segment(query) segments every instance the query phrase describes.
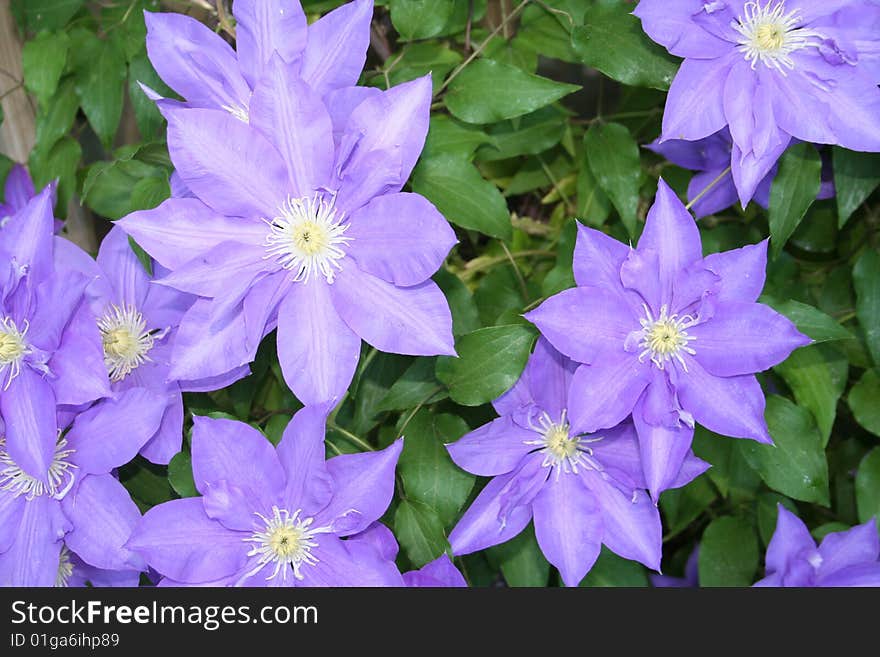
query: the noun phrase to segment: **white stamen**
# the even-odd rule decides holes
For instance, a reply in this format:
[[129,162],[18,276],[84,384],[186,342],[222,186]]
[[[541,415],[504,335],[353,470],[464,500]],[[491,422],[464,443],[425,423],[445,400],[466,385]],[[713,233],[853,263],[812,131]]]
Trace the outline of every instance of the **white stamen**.
[[304,564],[311,567],[320,561],[310,552],[319,544],[314,540],[315,536],[330,531],[329,527],[311,528],[314,518],[300,519],[301,509],[297,509],[292,515],[286,510],[273,506],[273,516],[269,519],[259,513],[255,513],[263,522],[265,527],[242,540],[257,544],[248,552],[248,556],[259,556],[257,565],[245,575],[243,579],[252,576],[261,570],[268,564],[274,562],[275,566],[273,571],[266,579],[273,579],[280,573],[284,582],[291,570],[285,566],[290,565],[296,580],[303,580],[301,569]]
[[658,318],[655,320],[649,307],[643,303],[646,318],[640,320],[641,330],[633,332],[639,341],[638,346],[642,349],[638,357],[641,363],[648,357],[662,371],[667,363],[675,357],[687,373],[687,366],[681,352],[693,355],[697,352],[689,346],[690,342],[696,340],[696,336],[689,336],[686,329],[695,325],[698,320],[690,315],[684,315],[680,317],[676,314],[667,315],[667,306],[663,304]]
[[0,438],[0,490],[9,491],[16,497],[26,495],[28,500],[45,495],[49,495],[57,499],[62,499],[74,483],[75,477],[73,470],[79,467],[66,461],[75,450],[66,448],[68,440],[59,437],[55,449],[53,459],[46,476],[46,481],[41,480],[26,473],[12,459],[7,449],[5,438]]
[[552,467],[555,471],[557,480],[562,473],[569,473],[578,474],[578,467],[601,472],[603,468],[593,457],[593,450],[586,445],[601,441],[603,437],[588,438],[570,435],[570,425],[566,419],[566,410],[562,411],[560,421],[556,424],[547,412],[543,412],[538,417],[537,425],[530,419],[530,428],[542,437],[535,440],[524,441],[524,444],[539,447],[539,452],[544,454],[543,467]]
[[271,227],[265,241],[266,259],[274,257],[280,266],[294,273],[294,281],[308,281],[312,275],[322,274],[328,283],[333,283],[336,271],[341,269],[339,262],[346,254],[342,249],[352,240],[344,235],[350,224],[342,223],[343,216],[337,217],[333,201],[326,202],[319,194],[311,198],[288,199],[279,209],[281,215],[265,222]]
[[13,379],[17,377],[21,370],[21,360],[32,351],[25,340],[29,327],[28,321],[24,321],[23,329],[19,331],[14,321],[9,317],[4,317],[0,322],[0,377],[6,380],[3,384],[3,390],[8,389]]
[[74,567],[70,557],[70,552],[66,545],[62,545],[54,587],[67,587],[69,580],[73,573]]
[[112,304],[97,322],[101,334],[104,353],[104,359],[111,381],[117,382],[122,380],[135,369],[144,363],[150,361],[148,353],[153,346],[156,336],[153,332],[148,331],[146,322],[141,314],[133,305],[123,304],[122,307]]
[[786,13],[784,0],[774,3],[770,0],[762,7],[760,1],[745,3],[743,16],[730,24],[741,36],[738,42],[738,50],[744,55],[754,71],[758,62],[778,71],[785,77],[786,70],[793,70],[796,65],[790,54],[804,48],[818,46],[823,36],[815,30],[798,27],[802,20],[799,7]]
[[224,105],[220,107],[227,111],[233,116],[243,122],[249,125],[249,112],[247,108],[241,106],[233,105]]

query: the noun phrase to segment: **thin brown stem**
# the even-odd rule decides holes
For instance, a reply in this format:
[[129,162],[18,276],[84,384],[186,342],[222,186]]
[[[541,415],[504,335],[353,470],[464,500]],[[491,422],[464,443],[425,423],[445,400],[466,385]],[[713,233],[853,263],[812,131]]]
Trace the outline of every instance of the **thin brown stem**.
[[689,211],[693,205],[706,195],[712,189],[731,171],[731,166],[729,166],[712,181],[693,199],[684,207]]

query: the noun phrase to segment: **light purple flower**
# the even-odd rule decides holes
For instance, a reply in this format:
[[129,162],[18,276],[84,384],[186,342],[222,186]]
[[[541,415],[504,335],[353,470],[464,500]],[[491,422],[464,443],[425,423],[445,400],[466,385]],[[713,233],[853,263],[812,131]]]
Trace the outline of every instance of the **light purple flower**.
[[772,444],[764,418],[765,396],[754,374],[783,361],[794,349],[810,342],[788,319],[756,301],[764,285],[767,242],[702,258],[701,238],[694,220],[662,178],[636,250],[624,245],[598,231],[579,225],[573,265],[578,287],[558,293],[526,316],[559,351],[581,364],[573,377],[569,409],[573,431],[591,433],[617,424],[633,413],[646,480],[654,499],[674,481],[692,442],[694,420],[716,433]]
[[109,394],[109,381],[102,363],[100,334],[83,302],[83,292],[89,280],[81,274],[61,274],[58,262],[79,248],[64,239],[53,236],[52,200],[55,186],[50,184],[14,215],[0,234],[0,412],[5,424],[5,437],[9,454],[29,475],[44,476],[52,461],[57,438],[55,415],[57,405],[79,406]]
[[674,55],[685,58],[670,88],[664,113],[662,141],[673,139],[699,140],[729,126],[733,141],[732,175],[744,207],[793,137],[810,143],[835,144],[857,151],[880,151],[880,88],[880,5],[874,0],[641,0],[635,11],[648,35]]
[[650,574],[649,577],[654,588],[694,588],[699,587],[699,570],[698,566],[699,556],[699,545],[692,550],[687,560],[685,567],[684,577],[677,577],[659,574]]
[[[365,99],[377,91],[366,87],[355,88],[366,60],[373,9],[373,0],[357,0],[343,5],[308,26],[301,4],[296,0],[236,0],[233,4],[233,13],[236,20],[236,50],[232,49],[223,38],[195,19],[178,13],[144,13],[147,30],[147,51],[154,68],[166,84],[183,97],[189,107],[224,110],[244,122],[249,121],[251,97],[275,53],[286,63],[292,65],[305,82],[320,96],[345,88],[331,97],[334,105],[352,103],[352,98]],[[158,98],[154,91],[145,89],[151,97]]]
[[394,492],[394,470],[403,442],[399,440],[383,451],[337,456],[325,462],[324,433],[327,407],[317,406],[301,409],[289,423],[276,450],[262,434],[243,422],[195,416],[192,443],[193,476],[201,496],[170,501],[149,509],[127,545],[142,554],[149,565],[164,576],[163,586],[224,585],[267,586],[398,586],[403,584],[396,566],[369,544],[345,539],[366,529],[385,512]]
[[880,587],[880,540],[875,519],[842,532],[828,533],[817,548],[815,543],[803,521],[779,504],[777,526],[767,550],[765,568],[767,576],[754,585],[760,587]]
[[[448,537],[455,555],[478,551],[514,538],[533,519],[538,543],[549,562],[558,568],[566,586],[577,586],[596,561],[603,543],[622,557],[638,561],[659,571],[661,556],[661,522],[658,510],[647,495],[635,432],[629,423],[592,435],[575,430],[568,422],[572,376],[578,366],[553,349],[547,341],[540,338],[523,374],[514,387],[493,403],[500,417],[447,446],[453,461],[468,472],[493,478],[468,509]],[[704,462],[688,453],[672,486],[682,486],[709,467]]]
[[[731,165],[732,138],[728,129],[724,129],[710,136],[696,141],[670,140],[661,143],[658,139],[645,147],[664,157],[677,166],[699,172],[690,179],[687,194],[689,202],[693,202],[691,209],[698,219],[714,214],[731,206],[737,201],[737,191],[732,177],[726,171]],[[835,193],[831,158],[826,150],[819,150],[822,161],[821,186],[816,200],[832,198]],[[778,165],[774,164],[767,175],[759,182],[752,199],[765,209],[769,207],[771,185],[776,175]]]
[[[27,170],[23,165],[15,164],[9,172],[5,181],[3,203],[0,203],[0,229],[2,229],[12,217],[26,206],[28,201],[36,195],[33,183]],[[64,224],[62,220],[54,219],[54,228],[56,233],[62,229]],[[52,184],[51,188],[52,196],[52,207],[56,202],[56,185]]]
[[421,195],[400,192],[421,152],[428,126],[431,86],[429,76],[400,85],[358,104],[336,136],[328,110],[313,90],[296,76],[296,68],[275,57],[253,93],[248,125],[219,110],[183,108],[162,104],[169,121],[168,141],[171,158],[183,183],[197,198],[171,198],[154,210],[134,213],[117,222],[171,274],[159,282],[201,297],[184,316],[176,340],[171,378],[192,380],[215,376],[253,361],[260,340],[278,325],[278,354],[286,382],[302,402],[314,404],[339,397],[350,383],[359,358],[361,338],[381,351],[414,355],[454,354],[450,310],[440,289],[431,279],[457,238],[438,210]]
[[[52,459],[42,476],[35,476],[20,466],[11,453],[5,440],[0,439],[0,586],[33,586],[76,585],[85,577],[95,585],[137,583],[137,575],[147,567],[141,558],[124,547],[141,513],[126,490],[112,474],[114,469],[130,461],[158,427],[162,416],[150,391],[132,389],[105,403],[94,407],[78,415],[66,434],[56,427]],[[82,562],[89,567],[78,572],[77,564]],[[53,408],[50,418],[54,428],[55,413]]]
[[[170,377],[174,341],[181,318],[195,301],[196,297],[162,285],[154,285],[150,276],[132,249],[127,235],[118,227],[113,227],[102,241],[96,262],[82,252],[76,252],[67,265],[86,275],[93,281],[86,290],[89,306],[100,331],[103,350],[103,360],[109,374],[113,395],[137,387],[149,389],[156,393],[155,401],[162,406],[163,420],[156,433],[142,448],[141,454],[154,463],[165,464],[180,450],[183,434],[184,409],[181,392],[215,390],[226,386],[248,373],[247,365],[206,381],[181,381]],[[165,276],[169,272],[153,261],[153,276]]]

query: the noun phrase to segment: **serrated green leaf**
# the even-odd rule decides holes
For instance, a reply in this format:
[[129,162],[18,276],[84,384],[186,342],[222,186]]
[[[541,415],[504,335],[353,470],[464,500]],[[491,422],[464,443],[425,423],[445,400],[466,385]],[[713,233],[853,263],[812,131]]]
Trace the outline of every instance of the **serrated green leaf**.
[[438,557],[447,550],[449,546],[443,528],[443,523],[432,509],[426,505],[417,501],[403,500],[398,506],[394,515],[394,522],[395,534],[410,561],[415,567],[419,568]]
[[707,527],[702,536],[698,561],[699,577],[700,585],[704,587],[743,587],[751,585],[759,563],[758,543],[754,528],[748,520],[740,517],[728,516],[716,519]]
[[527,73],[517,67],[488,59],[479,59],[466,66],[450,83],[445,98],[447,107],[455,117],[469,123],[493,123],[532,112],[578,90],[579,86],[562,83]]
[[614,123],[592,125],[583,138],[587,160],[594,177],[602,189],[612,201],[631,237],[635,235],[640,183],[642,173],[638,146],[626,126]]
[[848,404],[856,420],[861,426],[875,435],[880,436],[880,376],[876,370],[867,370],[849,392],[848,397]]
[[508,325],[481,329],[465,335],[455,342],[459,358],[442,356],[438,358],[436,370],[438,379],[446,384],[453,400],[465,406],[475,406],[490,402],[507,390],[516,382],[525,367],[535,336],[529,327],[521,325]]
[[821,160],[815,147],[802,141],[789,148],[780,158],[778,172],[772,183],[768,210],[771,240],[774,256],[778,255],[815,200],[821,186]]

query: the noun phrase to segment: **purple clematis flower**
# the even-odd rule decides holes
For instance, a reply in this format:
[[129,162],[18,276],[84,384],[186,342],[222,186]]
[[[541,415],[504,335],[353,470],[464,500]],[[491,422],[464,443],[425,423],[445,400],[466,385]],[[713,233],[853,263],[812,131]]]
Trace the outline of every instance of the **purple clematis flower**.
[[618,424],[631,413],[638,433],[643,467],[649,490],[655,498],[675,480],[692,441],[694,420],[717,433],[772,444],[764,418],[765,396],[754,374],[783,361],[794,349],[810,342],[789,320],[757,301],[765,280],[767,242],[702,258],[700,235],[694,220],[662,178],[636,250],[624,245],[595,230],[579,226],[573,266],[578,287],[558,293],[526,316],[558,350],[581,364],[572,380],[570,412],[573,431],[589,433]]
[[96,585],[120,585],[137,580],[138,574],[147,567],[141,558],[124,547],[141,513],[126,490],[112,474],[113,469],[130,461],[158,427],[162,416],[151,391],[134,389],[78,415],[67,433],[57,430],[52,461],[41,476],[35,476],[19,465],[4,439],[0,439],[0,586],[43,586],[80,584],[84,578]]
[[[687,192],[689,202],[694,202],[691,208],[698,219],[714,214],[731,206],[738,200],[737,191],[732,177],[724,173],[731,164],[732,139],[728,128],[724,129],[710,136],[696,141],[672,140],[661,142],[657,139],[646,147],[680,167],[699,172],[691,178]],[[826,150],[819,150],[822,161],[821,186],[816,200],[832,198],[835,194],[832,161]],[[774,164],[770,171],[758,185],[752,198],[764,209],[769,207],[771,185],[776,175],[778,165]]]
[[201,297],[184,316],[176,340],[170,378],[190,380],[216,376],[253,361],[260,340],[278,325],[278,354],[286,382],[301,401],[313,405],[339,397],[349,385],[359,359],[361,338],[381,351],[415,355],[454,354],[450,310],[440,288],[430,280],[457,239],[438,210],[421,195],[400,192],[419,156],[427,132],[431,90],[429,76],[393,88],[361,103],[350,114],[336,137],[329,112],[316,93],[296,76],[296,68],[275,57],[253,93],[249,126],[221,111],[162,105],[169,122],[169,154],[184,184],[197,198],[171,198],[154,210],[133,213],[117,223],[171,273],[158,282]]
[[403,584],[396,566],[367,543],[344,539],[361,532],[385,512],[394,491],[394,470],[403,442],[399,440],[383,451],[338,456],[325,462],[324,434],[327,406],[302,408],[291,420],[276,450],[262,434],[243,422],[194,417],[192,453],[194,480],[202,496],[171,501],[149,509],[127,545],[142,554],[148,564],[164,576],[163,586],[224,585],[269,586],[399,586]]
[[0,234],[0,414],[4,420],[6,445],[11,458],[30,475],[44,478],[52,462],[57,440],[56,405],[83,405],[109,394],[109,381],[101,360],[101,342],[99,333],[82,301],[88,278],[79,274],[62,275],[58,263],[79,247],[53,235],[52,205],[55,186],[49,185],[15,214]]
[[[23,165],[15,164],[8,173],[4,187],[4,201],[0,205],[0,229],[2,229],[12,217],[26,206],[29,200],[36,196],[33,182],[27,170]],[[62,220],[54,219],[54,228],[56,233],[62,229],[64,224]],[[53,183],[51,187],[52,195],[52,207],[56,202],[56,187]]]
[[[576,366],[540,338],[522,376],[514,387],[493,403],[501,417],[446,446],[454,462],[468,472],[492,478],[448,536],[454,555],[471,553],[514,538],[533,519],[538,542],[548,561],[558,568],[566,586],[577,586],[596,561],[603,543],[615,553],[659,571],[661,556],[661,521],[657,508],[646,495],[636,436],[630,423],[593,435],[574,431],[567,418],[571,402],[569,391]],[[672,486],[682,486],[707,469],[708,464],[688,453]]]
[[[155,69],[165,83],[184,98],[189,107],[225,110],[245,123],[249,121],[252,95],[275,53],[286,63],[292,65],[306,84],[321,97],[333,92],[330,105],[347,104],[370,97],[376,90],[355,86],[365,63],[373,11],[373,0],[355,0],[330,12],[311,25],[307,25],[305,14],[298,0],[234,0],[233,11],[236,22],[236,51],[232,49],[223,38],[195,19],[176,13],[145,13],[148,55]],[[152,99],[159,95],[145,89]]]
[[[455,566],[447,554],[441,556],[425,565],[419,569],[406,572],[402,575],[405,586],[412,588],[438,588],[467,587],[467,583],[461,573]],[[375,522],[362,532],[351,538],[350,542],[356,541],[371,545],[384,558],[389,561],[393,561],[397,558],[399,546],[392,532],[383,523]]]
[[654,588],[695,588],[699,587],[699,570],[698,566],[699,554],[699,545],[693,549],[686,562],[684,576],[680,578],[661,574],[650,574],[649,577]]
[[880,586],[880,540],[875,519],[842,532],[834,532],[825,536],[818,548],[803,521],[779,504],[777,526],[766,553],[766,577],[754,585],[760,587],[875,587]]
[[663,119],[662,141],[673,139],[699,140],[729,126],[733,141],[732,175],[744,207],[793,137],[811,143],[836,144],[855,151],[880,151],[880,127],[876,119],[880,111],[880,5],[873,0],[641,0],[635,11],[648,35],[672,54],[685,58],[670,88]]
[[[79,251],[68,265],[73,269],[87,275],[92,281],[86,292],[90,308],[100,331],[103,349],[103,360],[108,372],[114,394],[133,388],[141,387],[157,392],[156,401],[162,406],[163,420],[156,433],[142,448],[141,454],[153,463],[166,464],[181,448],[184,415],[182,392],[215,390],[225,387],[248,373],[248,366],[243,366],[223,375],[200,381],[180,381],[169,376],[175,335],[182,317],[195,301],[196,297],[165,286],[152,284],[152,279],[130,246],[128,236],[118,227],[113,227],[102,241],[96,261]],[[157,277],[169,273],[154,261],[152,270]]]

